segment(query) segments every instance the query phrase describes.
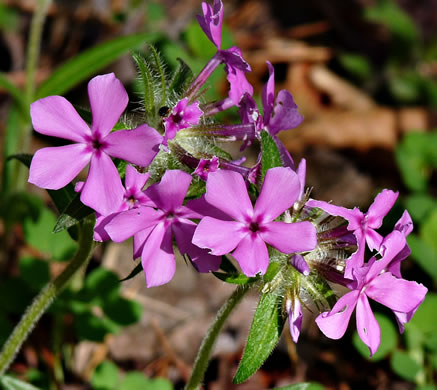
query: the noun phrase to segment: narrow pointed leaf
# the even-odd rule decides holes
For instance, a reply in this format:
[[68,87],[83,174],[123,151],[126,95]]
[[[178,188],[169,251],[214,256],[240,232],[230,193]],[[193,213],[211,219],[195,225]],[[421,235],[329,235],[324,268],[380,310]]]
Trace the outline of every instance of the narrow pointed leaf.
[[5,89],[15,100],[18,105],[21,112],[27,116],[29,115],[29,108],[27,104],[26,103],[25,94],[14,84],[9,80],[5,74],[0,72],[0,88]]
[[176,70],[173,78],[170,85],[170,90],[175,92],[178,96],[179,95],[183,94],[188,86],[193,77],[193,73],[189,66],[180,58],[177,58],[178,62],[179,62],[178,67]]
[[269,293],[263,295],[259,301],[249,333],[248,340],[240,364],[233,380],[234,383],[239,384],[245,381],[257,371],[268,357],[278,343],[285,321],[281,308],[282,306],[281,302],[282,298],[277,293]]
[[219,279],[227,283],[234,284],[241,284],[239,285],[247,284],[255,282],[259,280],[259,278],[255,277],[247,277],[246,275],[239,273],[229,273],[217,272],[213,272],[214,276],[215,276]]
[[99,45],[88,50],[70,60],[56,69],[50,77],[37,89],[37,98],[40,98],[52,95],[63,95],[73,87],[79,83],[87,79],[116,60],[122,55],[139,46],[146,42],[150,43],[158,39],[160,34],[140,33],[138,34],[119,37]]
[[261,178],[261,182],[263,182],[267,170],[274,167],[278,167],[282,166],[282,163],[280,153],[273,138],[265,131],[261,131],[261,147],[262,151],[261,170],[262,177]]
[[137,275],[139,273],[143,271],[142,264],[140,260],[137,265],[135,267],[125,278],[121,279],[120,278],[120,282],[123,282],[131,279]]
[[166,82],[165,69],[165,65],[158,52],[153,45],[149,45],[149,50],[151,51],[153,59],[154,59],[154,64],[160,80],[161,88],[161,100],[160,102],[161,106],[165,104],[166,98]]
[[69,228],[77,224],[85,218],[90,215],[94,213],[94,210],[83,204],[80,200],[80,193],[75,193],[74,197],[59,217],[53,230],[53,233],[57,233]]
[[151,115],[155,113],[156,109],[155,107],[154,92],[154,88],[153,77],[149,68],[143,57],[139,53],[135,53],[132,55],[140,73],[141,81],[140,79],[143,90],[143,101],[145,110],[147,115]]
[[0,385],[1,383],[3,389],[8,390],[40,390],[40,389],[30,384],[9,376],[4,375],[0,377]]

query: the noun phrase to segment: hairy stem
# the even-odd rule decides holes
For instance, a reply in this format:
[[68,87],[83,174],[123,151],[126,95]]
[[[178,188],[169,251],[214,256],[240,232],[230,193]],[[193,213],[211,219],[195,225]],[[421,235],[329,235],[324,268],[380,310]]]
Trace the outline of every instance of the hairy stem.
[[88,262],[92,255],[94,247],[93,236],[94,221],[92,217],[83,221],[81,227],[79,234],[78,251],[63,272],[53,281],[47,284],[27,309],[20,321],[6,342],[0,354],[0,375],[3,375],[9,367],[24,342],[38,321],[48,308],[53,301],[67,285],[77,271]]
[[210,354],[217,338],[226,320],[232,311],[239,303],[243,297],[249,290],[249,285],[244,285],[236,288],[236,289],[219,310],[215,319],[204,338],[201,344],[196,358],[191,376],[184,390],[197,390],[200,386],[204,378],[205,373],[208,366]]

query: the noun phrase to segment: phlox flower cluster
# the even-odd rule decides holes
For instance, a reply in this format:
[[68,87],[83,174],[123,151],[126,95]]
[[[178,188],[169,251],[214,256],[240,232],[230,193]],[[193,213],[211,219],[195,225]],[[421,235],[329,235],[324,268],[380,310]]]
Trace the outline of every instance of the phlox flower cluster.
[[[92,122],[88,125],[67,99],[52,95],[31,104],[31,116],[34,129],[39,133],[71,141],[66,146],[48,147],[37,151],[32,159],[29,182],[46,189],[59,189],[71,182],[89,165],[86,180],[75,183],[81,201],[96,212],[95,240],[121,242],[133,236],[133,258],[140,257],[148,288],[170,282],[176,270],[174,245],[199,272],[218,271],[224,256],[232,256],[247,277],[263,276],[273,262],[279,263],[278,283],[263,287],[266,294],[274,288],[281,288],[292,338],[297,343],[302,325],[302,307],[307,305],[307,285],[315,278],[345,286],[350,290],[334,304],[316,302],[319,312],[316,323],[326,336],[335,339],[342,338],[355,308],[358,333],[373,354],[380,343],[380,331],[369,303],[369,298],[393,310],[401,331],[424,299],[427,290],[423,285],[401,278],[400,264],[410,253],[405,237],[412,231],[412,222],[406,211],[391,233],[384,237],[378,231],[385,216],[395,203],[398,194],[389,190],[382,190],[365,214],[357,208],[351,210],[311,198],[305,188],[306,163],[303,159],[297,166],[277,136],[279,132],[295,128],[304,120],[290,92],[282,90],[275,94],[274,68],[268,61],[269,78],[262,92],[262,116],[253,96],[253,89],[244,75],[251,70],[238,47],[222,49],[221,35],[223,19],[222,0],[214,0],[212,5],[203,2],[198,21],[204,32],[217,49],[213,57],[174,102],[166,101],[167,107],[160,107],[160,122],[139,124],[133,128],[123,127],[120,118],[128,104],[128,94],[113,73],[94,77],[88,85]],[[261,148],[258,161],[252,168],[216,152],[216,140],[239,141],[242,149],[259,142],[265,132],[272,139],[279,154],[282,165],[263,169],[263,153],[269,153]],[[223,63],[230,89],[227,98],[217,102],[203,101],[203,89],[210,76]],[[222,125],[213,120],[214,115],[231,107],[238,107],[241,123]],[[120,168],[120,159],[128,164],[124,172]],[[366,248],[374,255],[366,261]]]

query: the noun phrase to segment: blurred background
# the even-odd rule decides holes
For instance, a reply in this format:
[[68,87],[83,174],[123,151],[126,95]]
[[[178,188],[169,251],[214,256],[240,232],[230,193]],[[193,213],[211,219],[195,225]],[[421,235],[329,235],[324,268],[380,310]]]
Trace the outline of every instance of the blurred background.
[[[222,48],[238,45],[253,69],[247,76],[258,98],[268,77],[266,59],[275,66],[276,90],[289,89],[306,120],[299,127],[279,135],[296,160],[307,159],[307,186],[313,187],[312,197],[347,207],[359,206],[364,211],[383,187],[401,192],[396,206],[386,218],[382,230],[387,235],[406,207],[415,222],[414,232],[407,238],[413,254],[403,263],[403,278],[426,284],[430,293],[403,335],[399,335],[393,315],[382,306],[374,305],[382,330],[381,347],[371,360],[352,325],[341,341],[325,339],[313,321],[315,313],[306,312],[299,344],[293,344],[286,328],[280,343],[263,367],[245,384],[233,385],[231,380],[237,367],[257,303],[257,293],[247,297],[232,316],[219,339],[206,378],[205,389],[265,389],[300,382],[314,382],[313,389],[355,389],[436,390],[437,354],[437,175],[437,48],[437,0],[315,0],[297,1],[225,0],[225,18]],[[27,185],[15,169],[15,162],[5,162],[9,154],[34,151],[54,141],[33,132],[29,142],[23,141],[27,121],[28,102],[21,100],[20,92],[35,89],[34,98],[60,93],[77,106],[88,107],[86,84],[95,75],[114,71],[130,93],[130,110],[139,106],[136,66],[128,51],[144,49],[144,42],[155,45],[172,72],[179,56],[197,73],[216,51],[194,19],[201,9],[200,0],[157,1],[139,0],[57,0],[50,3],[42,34],[40,61],[35,70],[33,88],[29,83],[27,46],[32,17],[43,2],[35,0],[1,0],[0,9],[0,129],[2,183],[0,281],[0,342],[4,342],[32,298],[48,280],[60,272],[77,247],[67,232],[51,234],[57,216],[46,192]],[[36,327],[9,372],[42,389],[156,390],[181,389],[188,378],[199,344],[217,310],[234,288],[209,275],[199,275],[180,258],[176,275],[169,285],[147,289],[142,275],[120,284],[119,278],[127,276],[133,268],[131,243],[99,245],[87,271],[60,297]],[[228,87],[224,72],[216,71],[207,94],[212,100],[226,97]],[[239,120],[236,110],[221,114],[221,120],[231,123]]]

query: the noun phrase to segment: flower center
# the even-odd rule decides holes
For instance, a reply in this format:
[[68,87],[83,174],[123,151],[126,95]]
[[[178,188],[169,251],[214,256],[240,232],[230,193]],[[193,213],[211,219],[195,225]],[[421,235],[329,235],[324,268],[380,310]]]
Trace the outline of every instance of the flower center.
[[259,231],[260,229],[260,228],[259,224],[255,222],[251,222],[249,225],[249,230],[255,233]]
[[182,113],[178,113],[180,112],[173,114],[173,122],[178,124],[179,123],[181,122],[183,118]]

